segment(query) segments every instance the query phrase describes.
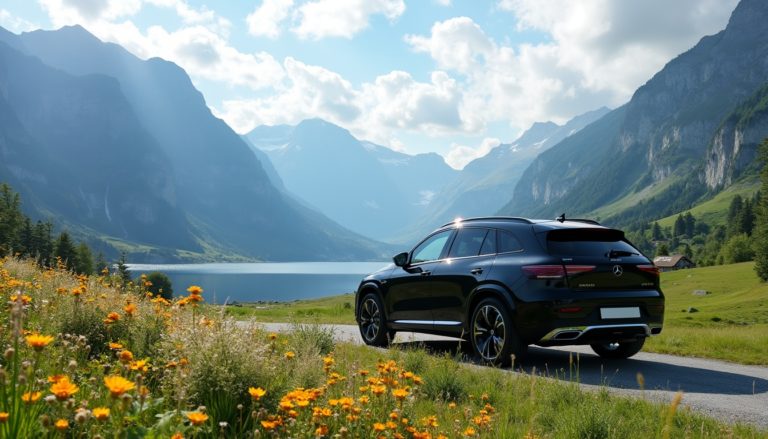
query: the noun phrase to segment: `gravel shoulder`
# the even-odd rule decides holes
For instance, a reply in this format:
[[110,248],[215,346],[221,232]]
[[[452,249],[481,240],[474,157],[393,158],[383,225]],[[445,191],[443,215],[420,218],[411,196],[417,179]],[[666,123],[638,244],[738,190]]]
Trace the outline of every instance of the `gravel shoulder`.
[[[721,361],[642,352],[627,360],[605,360],[593,354],[589,347],[579,346],[552,348],[530,347],[528,358],[510,369],[510,373],[536,373],[555,379],[568,380],[577,376],[581,386],[588,389],[606,388],[615,393],[661,401],[670,401],[678,390],[684,392],[682,405],[727,422],[744,422],[768,431],[768,367],[740,365]],[[421,344],[435,352],[454,352],[459,346],[458,339],[413,333],[398,333],[395,342],[402,345]],[[333,329],[336,340],[358,344],[363,344],[356,325],[322,325]],[[282,323],[262,323],[266,331],[281,332],[290,330],[292,324]],[[645,389],[639,389],[638,374],[642,374]]]

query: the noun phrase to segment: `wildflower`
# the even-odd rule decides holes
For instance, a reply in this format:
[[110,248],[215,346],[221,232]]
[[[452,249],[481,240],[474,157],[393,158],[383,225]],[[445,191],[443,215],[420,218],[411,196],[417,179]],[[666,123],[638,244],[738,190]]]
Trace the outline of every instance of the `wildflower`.
[[422,421],[423,425],[429,427],[433,428],[437,428],[439,424],[438,424],[436,416],[428,416],[430,417],[423,418]]
[[373,424],[373,428],[375,432],[381,432],[385,431],[386,427],[386,425],[382,423],[378,423],[378,422]]
[[268,336],[269,340],[273,340],[272,341],[276,340],[277,336],[277,334],[275,333],[270,333]]
[[371,392],[375,395],[380,395],[384,394],[386,390],[386,386],[382,384],[383,385],[375,385],[371,386]]
[[170,369],[178,366],[178,364],[176,361],[170,360],[172,361],[167,362],[165,366],[165,367]]
[[316,436],[325,436],[328,434],[329,430],[328,426],[324,424],[322,424],[316,428],[315,433]]
[[128,350],[123,350],[118,353],[119,360],[124,363],[128,363],[133,360],[133,353]]
[[451,409],[455,409],[457,405],[455,402],[450,402],[448,405],[449,408]]
[[65,377],[65,375],[61,374],[57,374],[55,375],[49,376],[47,377],[47,381],[50,383],[55,383]]
[[264,420],[263,419],[260,423],[264,429],[270,431],[276,428],[278,424],[276,421]]
[[0,412],[0,423],[6,423],[9,418],[9,413],[7,412]]
[[111,324],[116,322],[120,320],[120,316],[118,313],[114,312],[110,312],[107,316],[103,321],[106,324]]
[[203,293],[203,289],[200,287],[195,285],[188,287],[187,291],[190,295],[197,296],[201,295]]
[[476,434],[476,430],[472,427],[470,426],[466,428],[463,433],[464,436],[475,436]]
[[45,347],[52,341],[54,340],[54,336],[49,336],[37,334],[33,334],[26,337],[26,341],[29,347],[33,348],[35,351],[40,352]]
[[71,291],[72,296],[78,297],[84,293],[86,291],[86,287],[82,285],[80,285],[80,286],[72,288]]
[[148,359],[142,359],[144,360],[139,360],[131,362],[130,365],[130,369],[133,371],[138,371],[143,373],[147,372],[149,368]]
[[130,302],[124,306],[123,309],[126,314],[130,317],[134,316],[136,312],[137,308],[135,304]]
[[31,303],[32,299],[30,296],[26,295],[13,294],[10,298],[11,301],[14,302],[20,301],[23,305],[27,305]]
[[403,388],[397,388],[399,389],[394,389],[392,390],[392,394],[396,399],[401,401],[405,399],[408,395],[409,393],[407,389]]
[[113,398],[118,398],[126,392],[134,389],[136,384],[118,375],[112,375],[110,376],[104,377],[105,386],[109,389],[110,393]]
[[100,421],[103,421],[108,419],[110,415],[110,409],[105,407],[96,407],[98,408],[94,408],[92,412],[94,417],[95,418]]
[[37,391],[38,392],[27,392],[22,395],[21,398],[23,402],[28,404],[33,403],[39,400],[42,396],[41,392]]
[[65,419],[58,419],[55,423],[54,425],[57,430],[63,431],[68,429],[69,427],[69,422]]
[[290,360],[294,358],[295,357],[295,353],[291,351],[289,351],[284,354],[284,355],[286,359]]
[[52,384],[50,389],[51,393],[55,396],[57,400],[62,401],[66,400],[79,391],[79,387],[76,385],[70,382],[69,377],[63,375],[59,380]]
[[257,401],[266,394],[266,391],[260,387],[256,388],[252,387],[249,387],[248,391],[250,395],[253,400]]
[[192,425],[197,426],[202,424],[207,421],[209,417],[205,413],[201,413],[201,412],[196,411],[194,412],[190,412],[186,413],[186,416]]

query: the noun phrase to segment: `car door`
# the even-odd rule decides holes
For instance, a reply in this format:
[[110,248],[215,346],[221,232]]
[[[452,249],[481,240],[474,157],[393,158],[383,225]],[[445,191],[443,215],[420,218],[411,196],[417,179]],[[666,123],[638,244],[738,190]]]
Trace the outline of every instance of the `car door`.
[[432,274],[440,264],[446,253],[455,231],[450,229],[435,233],[424,240],[411,251],[408,263],[404,266],[395,268],[387,282],[387,292],[384,304],[392,329],[402,329],[410,327],[417,329],[432,329],[432,310],[436,286],[432,283]]
[[467,300],[471,293],[481,282],[485,280],[494,262],[496,251],[496,230],[484,228],[463,227],[458,230],[447,256],[436,275],[441,288],[434,301],[433,311],[436,328],[448,330],[452,327],[460,327],[467,314]]

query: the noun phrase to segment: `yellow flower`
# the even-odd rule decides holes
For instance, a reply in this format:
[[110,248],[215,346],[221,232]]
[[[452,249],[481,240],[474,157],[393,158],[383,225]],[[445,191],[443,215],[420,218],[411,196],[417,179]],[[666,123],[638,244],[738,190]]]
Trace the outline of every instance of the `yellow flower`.
[[130,363],[130,369],[133,371],[138,371],[143,373],[147,372],[149,368],[148,359],[144,359],[142,360],[134,361]]
[[270,333],[268,336],[269,340],[275,340],[277,338],[277,334],[275,333]]
[[37,401],[41,398],[41,392],[37,391],[38,392],[28,392],[24,393],[21,397],[22,401],[28,404],[33,403]]
[[209,417],[204,413],[199,412],[195,411],[196,412],[190,412],[186,413],[186,416],[192,425],[197,426],[202,424],[207,421]]
[[328,434],[329,430],[328,426],[324,424],[321,424],[321,425],[317,427],[315,431],[315,435],[319,437],[325,436]]
[[121,396],[126,392],[131,390],[135,388],[135,384],[132,382],[118,375],[113,375],[104,377],[105,386],[109,389],[110,393],[113,398],[117,398]]
[[186,290],[191,294],[189,295],[197,296],[201,295],[203,293],[203,289],[201,287],[194,285],[192,286],[191,286]]
[[63,375],[59,380],[52,384],[50,390],[55,396],[57,400],[62,401],[66,400],[79,391],[79,387],[76,385],[70,382],[69,377]]
[[119,350],[123,349],[123,345],[119,343],[110,342],[108,346],[110,350]]
[[260,423],[264,429],[270,431],[274,429],[275,429],[278,424],[276,421],[274,421],[262,420]]
[[266,394],[266,391],[260,387],[256,388],[252,387],[249,387],[248,391],[250,395],[253,400],[258,400]]
[[0,412],[0,423],[6,423],[9,417],[9,413],[7,412]]
[[67,430],[69,426],[69,422],[65,419],[58,419],[55,423],[54,425],[56,429],[62,431]]
[[180,432],[173,433],[175,434],[171,436],[171,439],[184,439],[184,437]]
[[379,432],[381,432],[385,431],[386,427],[386,425],[382,423],[377,423],[379,422],[375,423],[374,422],[373,427],[374,431]]
[[392,395],[397,399],[402,401],[403,400],[407,397],[409,393],[407,389],[403,388],[399,388],[397,389],[393,389],[392,391]]
[[93,409],[92,413],[94,417],[95,418],[100,421],[103,421],[108,419],[110,415],[110,409],[105,407],[98,407]]
[[293,359],[295,357],[295,353],[291,351],[289,351],[285,353],[285,358],[289,360]]
[[53,336],[42,335],[38,334],[34,334],[26,336],[26,341],[29,347],[33,348],[34,350],[39,352],[51,342],[55,339]]
[[62,379],[66,375],[58,374],[56,375],[48,376],[46,380],[50,383],[55,383]]
[[375,385],[371,386],[371,392],[375,395],[382,395],[386,390],[386,386],[384,385]]
[[22,305],[27,305],[31,303],[32,299],[30,296],[26,295],[13,294],[9,299],[13,302],[21,301]]
[[476,430],[472,427],[470,426],[466,428],[463,433],[464,436],[475,436],[476,434]]

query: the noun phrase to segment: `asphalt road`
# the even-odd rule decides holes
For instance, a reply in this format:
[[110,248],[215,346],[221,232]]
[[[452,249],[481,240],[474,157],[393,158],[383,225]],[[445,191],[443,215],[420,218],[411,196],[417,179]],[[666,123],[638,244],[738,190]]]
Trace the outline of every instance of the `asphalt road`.
[[[755,425],[764,430],[768,430],[768,367],[748,366],[720,361],[641,352],[630,359],[624,360],[605,360],[592,353],[590,347],[574,346],[559,348],[541,348],[531,346],[528,357],[522,363],[514,365],[513,373],[535,373],[555,379],[568,380],[578,372],[578,380],[584,388],[593,389],[605,386],[612,392],[661,401],[670,401],[678,390],[684,391],[682,404],[692,409],[727,422],[741,422]],[[405,344],[419,344],[435,352],[456,352],[460,345],[458,339],[411,333],[398,333],[395,342]],[[332,327],[337,340],[363,344],[356,325],[327,325]],[[291,325],[283,323],[263,323],[267,331],[281,332],[290,330]],[[569,374],[569,361],[572,356],[579,369]],[[644,390],[640,390],[637,379],[638,373],[643,375],[645,382]]]

